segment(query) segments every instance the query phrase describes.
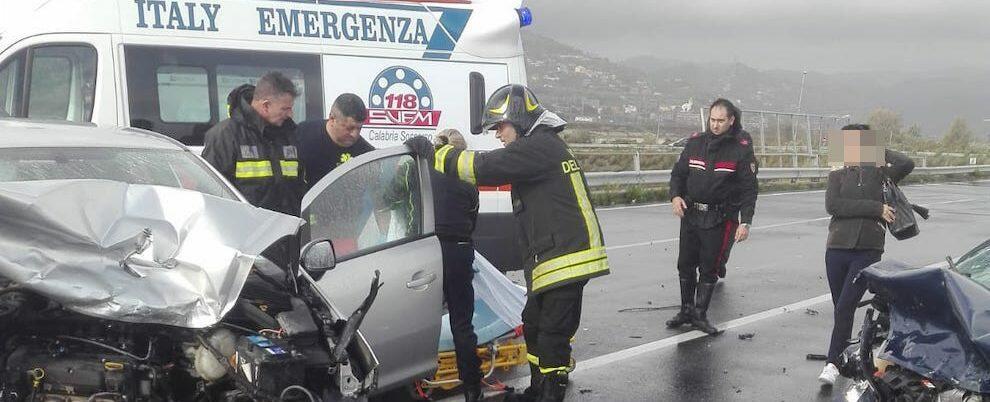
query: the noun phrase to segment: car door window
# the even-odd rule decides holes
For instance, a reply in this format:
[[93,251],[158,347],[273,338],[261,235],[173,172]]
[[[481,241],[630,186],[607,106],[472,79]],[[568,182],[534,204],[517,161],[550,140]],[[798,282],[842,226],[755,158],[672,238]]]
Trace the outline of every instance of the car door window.
[[83,45],[73,46],[47,46],[35,48],[31,52],[30,83],[28,91],[28,118],[64,120],[79,122],[91,120],[96,82],[96,51],[92,47]]
[[161,121],[169,123],[206,123],[211,120],[209,91],[207,70],[201,67],[179,66],[166,65],[158,68],[156,76]]
[[0,117],[17,116],[20,111],[21,98],[22,62],[21,56],[16,56],[0,67]]
[[330,238],[334,243],[337,259],[341,261],[400,243],[421,238],[423,234],[420,178],[415,159],[407,155],[400,155],[369,162],[355,168],[333,182],[310,205],[308,211],[310,238]]

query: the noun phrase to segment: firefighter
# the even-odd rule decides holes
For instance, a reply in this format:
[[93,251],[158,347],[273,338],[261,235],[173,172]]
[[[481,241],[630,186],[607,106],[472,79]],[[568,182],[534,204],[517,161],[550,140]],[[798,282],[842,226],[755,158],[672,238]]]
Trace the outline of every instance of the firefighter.
[[293,145],[296,124],[291,120],[293,103],[298,94],[293,81],[278,72],[269,72],[260,78],[256,86],[245,84],[233,90],[228,97],[230,118],[220,122],[205,133],[203,157],[236,187],[252,205],[287,214],[298,216],[302,198],[306,188],[303,175],[299,165],[297,148]]
[[578,162],[559,135],[566,123],[556,115],[542,107],[529,88],[514,84],[498,88],[487,102],[484,123],[485,129],[494,129],[504,148],[486,152],[460,151],[448,145],[435,150],[427,139],[413,138],[405,143],[417,153],[433,160],[434,168],[442,173],[476,185],[494,186],[511,184],[513,211],[520,226],[522,248],[525,254],[524,271],[529,293],[522,317],[531,371],[531,385],[521,394],[512,396],[515,400],[538,401],[563,401],[572,364],[570,341],[579,326],[583,289],[588,279],[609,274],[609,268],[599,223],[588,193],[586,180]]
[[742,242],[748,238],[758,192],[757,173],[758,167],[752,147],[752,138],[741,128],[741,112],[727,99],[717,99],[710,107],[709,130],[694,134],[687,143],[671,173],[670,194],[674,214],[681,218],[678,262],[681,302],[680,312],[665,324],[672,328],[687,324],[709,334],[716,334],[719,330],[707,319],[707,313],[716,282],[726,274],[725,265],[734,242]]
[[[291,118],[293,103],[298,94],[293,81],[278,72],[268,72],[259,79],[256,86],[247,84],[237,87],[228,95],[229,119],[222,121],[210,129],[205,135],[203,157],[236,187],[252,205],[295,216],[300,214],[301,201],[306,189],[304,181],[304,169],[300,166],[294,140],[295,124]],[[291,237],[278,242],[263,253],[265,257],[283,268],[289,267],[298,255],[290,250],[298,251],[297,238]]]

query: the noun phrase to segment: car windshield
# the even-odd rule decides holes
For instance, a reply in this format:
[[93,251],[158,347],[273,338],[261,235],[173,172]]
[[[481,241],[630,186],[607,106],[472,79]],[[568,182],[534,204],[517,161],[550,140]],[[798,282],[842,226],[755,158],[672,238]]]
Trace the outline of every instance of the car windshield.
[[211,171],[193,155],[180,150],[132,149],[124,148],[13,148],[0,150],[0,182],[9,181],[61,180],[72,179],[98,179],[118,181],[133,184],[158,185],[197,191],[224,198],[237,200],[236,195]]
[[968,276],[972,279],[990,289],[990,240],[982,244],[962,257],[956,265],[957,270],[961,273]]

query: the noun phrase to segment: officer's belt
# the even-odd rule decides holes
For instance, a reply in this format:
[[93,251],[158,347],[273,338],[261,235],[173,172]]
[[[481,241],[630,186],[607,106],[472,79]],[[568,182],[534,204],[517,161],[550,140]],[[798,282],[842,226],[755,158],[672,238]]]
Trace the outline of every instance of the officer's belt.
[[705,212],[712,211],[719,211],[724,209],[725,205],[723,204],[707,204],[703,203],[693,202],[690,207],[699,211]]

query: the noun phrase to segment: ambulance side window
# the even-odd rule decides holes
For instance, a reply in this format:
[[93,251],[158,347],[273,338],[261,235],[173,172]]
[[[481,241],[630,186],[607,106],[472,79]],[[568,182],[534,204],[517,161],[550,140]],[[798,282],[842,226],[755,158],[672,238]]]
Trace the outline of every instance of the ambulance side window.
[[157,71],[157,82],[161,121],[171,123],[206,123],[211,120],[210,107],[210,100],[207,70],[201,67],[173,66],[160,66]]
[[59,45],[33,48],[30,54],[31,63],[29,75],[27,118],[65,120],[79,122],[90,121],[92,116],[96,78],[96,51],[92,47],[83,45]]
[[323,101],[320,57],[316,54],[286,53],[208,48],[126,45],[124,49],[126,70],[127,101],[130,125],[168,135],[188,145],[202,146],[206,132],[217,123],[229,117],[227,99],[231,90],[244,83],[253,83],[267,71],[280,71],[294,81],[300,94],[294,108],[296,121],[323,118]]
[[15,56],[0,66],[0,117],[5,117],[18,116],[20,112],[22,98],[21,91],[22,87],[23,63],[23,54]]

